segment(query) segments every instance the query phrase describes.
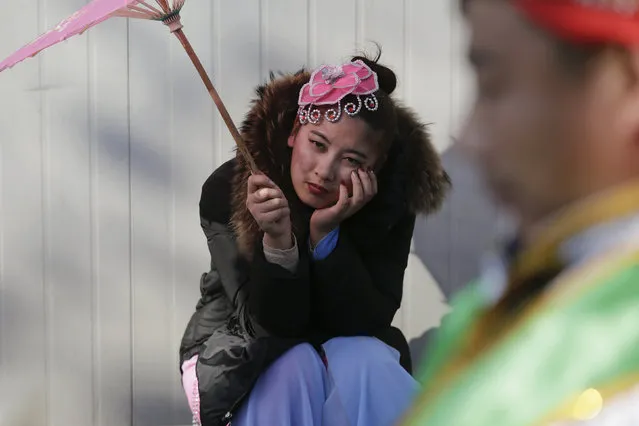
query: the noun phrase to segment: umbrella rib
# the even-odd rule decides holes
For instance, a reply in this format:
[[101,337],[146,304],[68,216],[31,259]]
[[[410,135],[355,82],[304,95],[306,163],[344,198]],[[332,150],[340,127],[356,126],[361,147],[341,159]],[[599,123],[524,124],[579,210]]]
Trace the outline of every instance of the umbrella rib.
[[171,11],[168,3],[167,0],[155,0],[157,4],[158,3],[161,7],[163,11],[164,10],[165,13],[170,13]]
[[[164,13],[160,10],[151,5],[147,4],[144,0],[138,2],[139,5],[147,7],[147,8],[156,13],[162,15],[164,15]],[[130,5],[129,8],[130,8],[135,6]]]
[[151,19],[156,18],[162,16],[162,14],[160,11],[154,12],[132,5],[128,5],[127,8],[132,11],[141,13],[147,16]]
[[111,16],[116,17],[132,18],[141,19],[145,19],[150,20],[154,18],[148,14],[144,13],[137,12],[130,10],[121,9],[112,13]]

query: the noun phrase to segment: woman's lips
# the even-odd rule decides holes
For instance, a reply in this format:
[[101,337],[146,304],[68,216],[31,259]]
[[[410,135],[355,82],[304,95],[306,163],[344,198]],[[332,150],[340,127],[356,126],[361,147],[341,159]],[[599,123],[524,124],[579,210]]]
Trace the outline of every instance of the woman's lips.
[[308,182],[307,185],[308,189],[310,193],[316,196],[322,196],[328,194],[329,190],[324,187],[323,186]]

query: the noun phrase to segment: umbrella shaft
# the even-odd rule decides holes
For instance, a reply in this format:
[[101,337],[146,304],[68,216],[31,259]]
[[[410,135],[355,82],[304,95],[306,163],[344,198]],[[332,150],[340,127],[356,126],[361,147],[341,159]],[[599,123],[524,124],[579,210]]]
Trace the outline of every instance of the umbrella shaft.
[[233,137],[240,152],[248,163],[250,168],[253,172],[257,172],[258,169],[239,132],[233,122],[226,108],[218,94],[199,59],[181,28],[177,29],[174,33],[183,46],[188,55],[191,59],[221,115],[232,136]]

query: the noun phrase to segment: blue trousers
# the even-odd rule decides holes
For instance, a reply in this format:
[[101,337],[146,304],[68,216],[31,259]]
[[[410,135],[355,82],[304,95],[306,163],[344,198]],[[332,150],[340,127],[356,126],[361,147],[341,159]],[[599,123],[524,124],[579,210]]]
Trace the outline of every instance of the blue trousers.
[[276,361],[259,379],[249,397],[233,418],[231,426],[390,426],[396,423],[411,403],[418,390],[418,383],[399,365],[399,353],[379,340],[369,337],[344,337],[330,340],[323,345],[328,361],[327,368],[316,351],[310,344],[301,344],[291,349]]

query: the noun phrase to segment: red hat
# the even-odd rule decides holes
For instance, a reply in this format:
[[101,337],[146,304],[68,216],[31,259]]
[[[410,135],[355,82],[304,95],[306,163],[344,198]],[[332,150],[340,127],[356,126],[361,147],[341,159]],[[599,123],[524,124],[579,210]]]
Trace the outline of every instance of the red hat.
[[515,5],[526,14],[530,20],[560,37],[578,43],[612,43],[624,45],[639,45],[639,0],[513,0]]

